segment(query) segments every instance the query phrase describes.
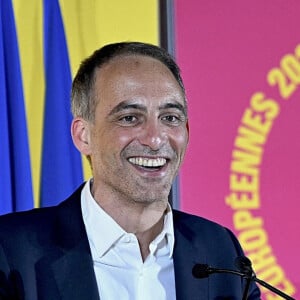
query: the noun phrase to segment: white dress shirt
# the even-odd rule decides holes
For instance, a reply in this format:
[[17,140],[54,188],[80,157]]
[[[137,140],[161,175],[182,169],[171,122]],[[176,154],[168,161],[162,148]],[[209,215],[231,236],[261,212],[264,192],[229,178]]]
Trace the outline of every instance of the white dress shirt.
[[164,220],[164,227],[162,231],[151,243],[149,247],[150,254],[143,263],[137,238],[134,234],[124,231],[96,202],[91,194],[90,187],[91,180],[86,183],[81,194],[81,205],[83,218],[89,241],[100,298],[102,300],[176,300],[173,258],[174,236],[172,212],[170,206]]

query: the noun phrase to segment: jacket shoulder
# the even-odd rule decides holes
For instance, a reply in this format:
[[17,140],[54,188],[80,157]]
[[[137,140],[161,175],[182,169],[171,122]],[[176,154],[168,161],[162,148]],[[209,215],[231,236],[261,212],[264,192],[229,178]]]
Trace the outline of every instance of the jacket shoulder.
[[188,226],[192,231],[195,227],[197,230],[200,226],[201,229],[210,230],[219,230],[223,231],[226,228],[220,224],[217,223],[208,219],[199,216],[184,212],[176,210],[173,210],[173,214],[174,222],[177,226]]
[[188,239],[193,240],[196,244],[198,240],[200,244],[201,243],[205,242],[207,246],[213,249],[221,245],[226,245],[234,248],[237,253],[242,254],[243,252],[241,248],[240,244],[237,239],[233,232],[228,228],[220,224],[205,218],[191,214],[175,210],[173,210],[174,225],[175,231],[178,231],[184,234]]
[[57,222],[63,215],[67,218],[71,211],[76,211],[80,212],[80,201],[81,187],[74,192],[71,196],[59,204],[55,206],[40,208],[36,208],[31,210],[20,212],[11,213],[4,215],[0,216],[0,244],[11,239],[15,240],[19,238],[26,237],[27,239],[29,235],[47,235],[47,233],[53,230],[57,226]]

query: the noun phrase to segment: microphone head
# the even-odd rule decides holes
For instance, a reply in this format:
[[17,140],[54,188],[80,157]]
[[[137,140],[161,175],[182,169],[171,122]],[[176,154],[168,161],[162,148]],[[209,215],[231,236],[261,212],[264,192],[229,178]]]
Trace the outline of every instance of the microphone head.
[[250,275],[253,273],[252,267],[252,263],[251,263],[250,259],[244,256],[240,256],[235,259],[235,266],[243,273]]
[[204,278],[208,277],[210,273],[209,272],[209,266],[206,264],[195,264],[192,270],[192,273],[194,277],[199,279],[200,278]]

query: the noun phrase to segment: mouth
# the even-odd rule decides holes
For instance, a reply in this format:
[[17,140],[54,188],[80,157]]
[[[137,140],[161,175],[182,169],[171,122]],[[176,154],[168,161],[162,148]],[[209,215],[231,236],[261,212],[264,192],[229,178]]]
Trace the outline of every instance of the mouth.
[[137,157],[130,157],[128,160],[130,163],[138,167],[140,167],[149,170],[158,170],[164,167],[167,163],[167,159],[162,157],[155,158]]

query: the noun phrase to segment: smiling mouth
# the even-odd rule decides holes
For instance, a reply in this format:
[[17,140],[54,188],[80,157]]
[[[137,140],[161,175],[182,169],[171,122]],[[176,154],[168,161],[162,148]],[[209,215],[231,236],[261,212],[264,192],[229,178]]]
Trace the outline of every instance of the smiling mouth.
[[132,157],[128,159],[131,164],[142,167],[151,169],[156,168],[160,168],[166,165],[167,161],[165,158],[152,158],[136,157]]

